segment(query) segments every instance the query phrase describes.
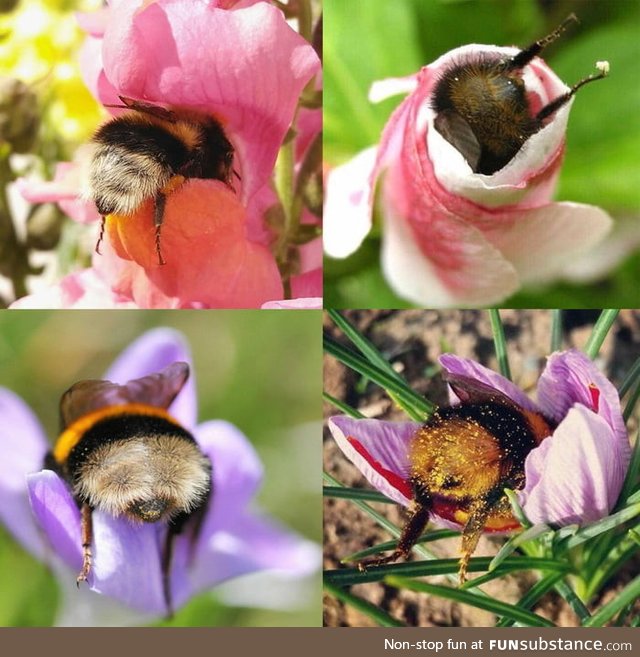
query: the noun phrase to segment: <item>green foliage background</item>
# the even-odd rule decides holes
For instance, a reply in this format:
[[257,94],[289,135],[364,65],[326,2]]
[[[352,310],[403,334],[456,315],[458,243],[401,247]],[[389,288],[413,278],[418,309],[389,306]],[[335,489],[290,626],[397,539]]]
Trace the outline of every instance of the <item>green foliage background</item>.
[[[411,74],[452,48],[471,43],[526,46],[555,27],[571,12],[575,12],[581,22],[545,51],[545,59],[563,80],[572,83],[593,72],[596,60],[609,60],[611,76],[579,93],[573,106],[569,122],[566,157],[556,198],[600,205],[616,217],[640,217],[640,86],[638,82],[640,54],[640,2],[636,0],[561,0],[543,3],[532,0],[366,0],[329,1],[325,3],[324,133],[325,159],[330,166],[340,164],[362,149],[376,143],[387,118],[400,101],[398,96],[374,106],[366,98],[372,81]],[[325,307],[350,308],[403,308],[409,305],[390,290],[379,271],[380,232],[376,226],[361,249],[345,261],[325,259]],[[523,292],[506,301],[502,307],[637,307],[640,276],[640,255],[632,255],[604,281],[584,286],[564,284]]]
[[[265,510],[306,537],[319,543],[321,539],[321,469],[320,465],[321,373],[320,313],[311,311],[131,311],[7,311],[0,313],[0,385],[12,390],[24,398],[40,419],[49,438],[54,441],[58,426],[58,402],[63,391],[80,378],[101,378],[113,359],[132,341],[153,327],[166,326],[182,331],[191,345],[199,403],[199,420],[226,419],[240,428],[255,446],[265,466],[265,479],[257,501]],[[45,567],[29,556],[0,524],[0,625],[50,625],[54,620],[57,600],[56,583]],[[307,626],[320,624],[320,573],[305,605],[296,604],[291,611],[227,608],[215,599],[215,591],[203,594],[177,613],[171,624],[205,626]]]

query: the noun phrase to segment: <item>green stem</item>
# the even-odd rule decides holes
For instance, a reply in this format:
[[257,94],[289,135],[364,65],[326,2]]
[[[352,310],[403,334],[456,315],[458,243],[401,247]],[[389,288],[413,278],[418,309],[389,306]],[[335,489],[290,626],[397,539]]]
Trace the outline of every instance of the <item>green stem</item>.
[[6,191],[8,185],[14,178],[8,159],[9,153],[0,142],[0,265],[3,274],[10,278],[15,299],[22,297],[27,294],[26,283],[26,277],[30,270],[28,262],[28,254],[25,246],[19,241],[10,208]]
[[562,345],[562,310],[558,309],[552,310],[551,345],[551,353],[560,350]]
[[489,309],[492,331],[494,340],[495,350],[501,374],[506,378],[511,380],[511,375],[506,346],[506,340],[503,326],[498,309]]
[[617,309],[607,309],[602,311],[595,325],[584,349],[585,354],[593,360],[597,355],[608,333],[616,319],[619,312]]

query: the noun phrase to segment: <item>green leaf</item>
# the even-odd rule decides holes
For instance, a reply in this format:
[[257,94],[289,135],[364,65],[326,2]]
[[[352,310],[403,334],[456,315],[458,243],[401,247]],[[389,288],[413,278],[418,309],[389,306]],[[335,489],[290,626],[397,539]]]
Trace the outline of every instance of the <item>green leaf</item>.
[[[379,581],[389,575],[395,574],[410,577],[422,577],[447,574],[457,574],[459,569],[459,559],[455,558],[447,559],[433,559],[429,561],[405,562],[371,567],[364,571],[352,568],[324,571],[324,578],[338,586],[344,586]],[[569,572],[570,566],[566,561],[521,556],[506,558],[494,572],[497,576],[512,572],[524,570],[535,570]],[[488,570],[492,558],[486,557],[475,557],[470,560],[468,572],[480,572]]]
[[489,567],[490,570],[494,570],[509,556],[524,543],[531,540],[534,540],[550,532],[550,527],[544,524],[541,524],[531,527],[511,538],[504,544],[492,561]]
[[396,401],[415,421],[422,422],[435,410],[435,405],[414,392],[407,384],[370,363],[358,354],[346,348],[326,333],[323,338],[323,342],[325,351],[352,369],[367,377],[373,382],[395,396]]
[[590,336],[583,351],[593,360],[597,355],[603,342],[610,330],[617,317],[619,310],[615,309],[602,310],[601,314],[593,328]]
[[324,586],[325,590],[333,596],[374,620],[379,625],[385,627],[401,627],[406,625],[391,616],[379,607],[343,589],[325,581]]
[[638,576],[622,589],[615,598],[602,607],[588,619],[583,624],[584,626],[595,627],[604,625],[629,604],[640,598],[640,576]]
[[538,627],[555,627],[552,622],[542,617],[520,608],[494,599],[474,596],[470,592],[426,583],[396,576],[390,576],[384,579],[388,585],[430,595],[439,596],[491,612],[518,622],[524,625]]
[[355,500],[362,500],[371,502],[382,503],[397,504],[395,502],[384,495],[376,491],[363,489],[352,488],[337,486],[323,486],[323,496],[326,497],[339,498]]
[[498,309],[490,309],[489,312],[493,336],[496,355],[498,361],[500,373],[506,378],[511,380],[511,373],[509,365],[504,329]]

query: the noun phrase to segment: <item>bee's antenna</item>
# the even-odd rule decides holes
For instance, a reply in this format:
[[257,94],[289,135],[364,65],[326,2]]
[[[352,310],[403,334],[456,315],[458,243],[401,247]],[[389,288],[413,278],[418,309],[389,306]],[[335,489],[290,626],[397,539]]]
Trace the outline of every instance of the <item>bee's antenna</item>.
[[522,50],[507,63],[507,70],[516,70],[525,66],[546,47],[561,36],[562,33],[566,30],[570,23],[575,22],[580,22],[575,14],[571,13],[555,30],[545,37],[535,42],[528,47]]
[[568,92],[555,99],[541,109],[536,116],[536,121],[541,121],[547,118],[570,100],[581,87],[593,81],[606,77],[609,71],[609,63],[605,61],[596,63],[596,67],[600,73],[590,75],[574,84]]

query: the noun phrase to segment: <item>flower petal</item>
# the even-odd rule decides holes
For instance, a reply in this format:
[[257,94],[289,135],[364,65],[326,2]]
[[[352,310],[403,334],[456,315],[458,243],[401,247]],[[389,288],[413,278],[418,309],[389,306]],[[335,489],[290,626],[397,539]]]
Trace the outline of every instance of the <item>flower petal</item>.
[[104,69],[107,77],[122,95],[147,101],[199,109],[219,116],[235,146],[240,164],[244,200],[250,198],[267,180],[272,171],[278,150],[292,121],[299,95],[306,84],[319,69],[320,62],[312,47],[287,24],[281,11],[265,2],[230,11],[218,8],[212,3],[181,3],[168,0],[158,0],[152,3],[130,2],[112,6],[110,21],[104,36]]
[[[440,364],[447,373],[473,379],[479,383],[490,387],[500,392],[512,400],[522,408],[535,412],[540,412],[538,406],[522,391],[513,383],[498,373],[474,361],[451,354],[443,354],[438,359]],[[451,391],[452,404],[460,401],[455,394]]]
[[484,237],[480,231],[451,216],[439,220],[435,215],[425,216],[425,223],[410,223],[389,204],[385,206],[385,229],[383,235],[382,266],[388,282],[398,295],[416,304],[433,308],[490,305],[501,301],[519,288],[519,281],[514,267]]
[[[250,242],[246,235],[246,212],[235,193],[220,181],[190,179],[168,196],[164,214],[161,238],[161,247],[166,263],[159,266],[155,242],[154,212],[152,200],[130,216],[108,215],[106,229],[117,255],[131,262],[131,288],[125,291],[142,307],[153,307],[155,288],[167,297],[176,297],[184,307],[195,302],[211,308],[254,308],[271,299],[282,298],[283,292],[280,274],[274,258],[265,246]],[[144,278],[139,287],[134,286],[137,265],[143,268]],[[123,271],[103,272],[108,281],[123,277]]]
[[123,518],[117,518],[98,512],[93,513],[93,563],[89,581],[92,590],[111,597],[134,609],[159,616],[165,616],[167,612],[162,586],[160,555],[163,537],[167,527],[161,523],[149,524],[135,524]]
[[56,474],[49,470],[43,470],[27,476],[28,494],[33,512],[54,554],[61,558],[65,563],[77,573],[82,568],[82,544],[80,524],[80,512],[65,482]]
[[331,170],[327,177],[324,210],[324,250],[332,258],[344,258],[356,251],[370,230],[372,222],[372,205],[371,180],[377,156],[377,147],[371,147],[361,152],[344,164]]
[[487,233],[487,237],[513,265],[523,282],[543,282],[559,275],[572,260],[583,256],[604,239],[611,229],[613,222],[607,213],[594,206],[567,202],[554,203],[538,208],[523,211],[516,221],[507,229],[503,227],[493,232]]
[[225,421],[215,420],[200,424],[193,433],[203,452],[210,457],[213,468],[214,489],[212,505],[227,510],[232,514],[238,509],[248,504],[256,494],[261,484],[263,476],[263,466],[252,445],[237,427]]
[[411,422],[396,423],[371,419],[353,419],[346,416],[334,416],[328,420],[328,426],[336,442],[345,454],[364,475],[375,488],[399,504],[407,506],[413,496],[408,479],[410,467],[408,459],[408,444],[421,425]]
[[603,418],[613,430],[618,439],[620,448],[627,463],[630,457],[630,449],[627,432],[621,410],[619,396],[614,386],[585,354],[576,350],[551,353],[538,384],[538,401],[544,412],[558,423],[576,402],[592,410]]
[[26,475],[41,470],[45,455],[49,447],[43,431],[37,419],[28,406],[16,395],[8,390],[0,388],[0,415],[2,419],[0,426],[0,448],[4,456],[0,460],[0,519],[27,550],[41,559],[45,553],[45,546],[40,532],[33,518],[26,489]]
[[158,328],[147,332],[133,342],[121,353],[108,370],[104,377],[108,380],[123,385],[129,381],[155,373],[176,362],[185,362],[190,365],[191,371],[189,379],[170,407],[171,414],[187,428],[195,427],[197,416],[197,399],[195,383],[195,377],[190,349],[183,335],[177,331],[166,328]]
[[264,516],[251,513],[217,515],[216,530],[203,536],[199,546],[197,558],[189,575],[194,592],[205,589],[234,577],[261,570],[268,570],[295,577],[303,577],[317,570],[321,563],[321,553],[319,546],[286,529],[278,523]]
[[546,439],[530,453],[525,462],[526,485],[520,496],[521,503],[527,516],[533,523],[582,524],[593,522],[605,516],[613,508],[621,489],[628,461],[614,432],[604,419],[580,404],[576,404],[569,411],[552,436]]
[[[127,520],[95,511],[92,516],[93,533],[92,550],[92,567],[87,581],[92,590],[109,596],[134,609],[157,615],[164,615],[166,611],[162,589],[160,561],[159,534],[165,531],[164,525],[156,524],[135,525]],[[53,550],[76,574],[80,571],[82,564],[82,548],[80,512],[65,482],[51,471],[45,470],[28,477],[29,493],[33,511]]]
[[322,309],[323,305],[323,297],[303,297],[294,299],[277,301],[270,301],[265,303],[260,307],[263,309]]

